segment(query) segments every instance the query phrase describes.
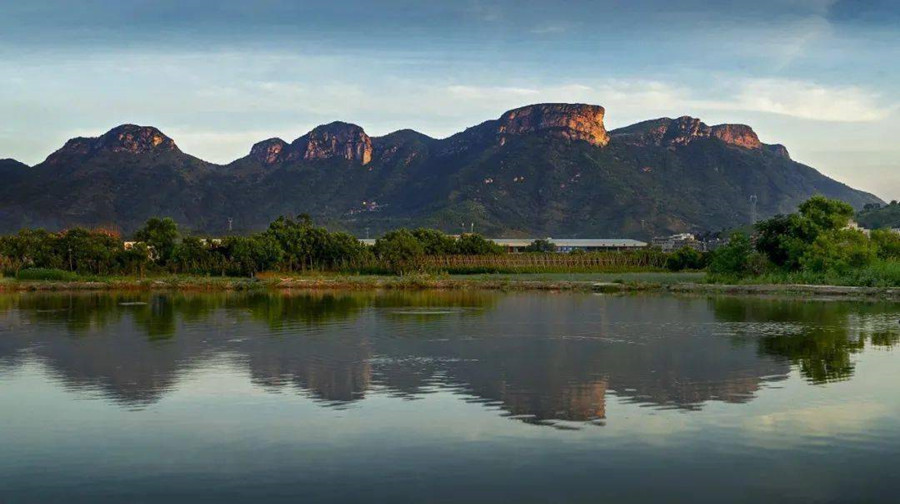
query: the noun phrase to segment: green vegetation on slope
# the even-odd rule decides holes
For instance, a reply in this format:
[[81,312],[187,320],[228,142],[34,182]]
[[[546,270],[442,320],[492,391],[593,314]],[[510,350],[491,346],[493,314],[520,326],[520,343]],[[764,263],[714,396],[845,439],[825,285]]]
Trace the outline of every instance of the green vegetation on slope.
[[886,205],[881,205],[876,203],[868,204],[857,214],[857,220],[860,226],[870,229],[900,228],[900,204],[895,200]]

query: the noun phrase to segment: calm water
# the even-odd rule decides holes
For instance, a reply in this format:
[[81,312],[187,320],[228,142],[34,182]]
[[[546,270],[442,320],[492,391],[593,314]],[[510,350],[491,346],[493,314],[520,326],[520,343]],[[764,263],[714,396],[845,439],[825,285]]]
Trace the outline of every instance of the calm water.
[[900,306],[893,304],[729,298],[623,297],[582,294],[463,293],[150,295],[0,295],[0,502],[605,502],[897,502],[900,484],[900,352]]

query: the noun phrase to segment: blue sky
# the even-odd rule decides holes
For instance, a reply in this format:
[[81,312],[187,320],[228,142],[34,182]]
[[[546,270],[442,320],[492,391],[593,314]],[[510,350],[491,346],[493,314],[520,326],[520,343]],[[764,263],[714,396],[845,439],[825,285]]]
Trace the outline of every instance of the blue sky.
[[899,85],[900,62],[900,6],[889,0],[796,0],[716,1],[638,0],[545,2],[518,0],[288,2],[284,1],[60,0],[0,1],[0,155],[36,164],[74,135],[95,136],[125,121],[159,127],[188,152],[217,163],[243,156],[254,142],[274,135],[291,140],[319,124],[337,119],[358,123],[374,136],[407,126],[436,137],[445,136],[524,104],[548,101],[585,102],[605,105],[610,129],[655,117],[693,115],[709,123],[736,122],[751,124],[765,142],[786,144],[793,157],[834,177],[887,199],[900,199]]

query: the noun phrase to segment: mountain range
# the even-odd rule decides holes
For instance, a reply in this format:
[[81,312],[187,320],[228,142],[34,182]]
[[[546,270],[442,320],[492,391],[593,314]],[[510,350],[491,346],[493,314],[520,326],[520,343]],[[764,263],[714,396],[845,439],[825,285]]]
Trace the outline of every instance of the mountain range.
[[708,125],[693,117],[653,119],[608,132],[604,125],[604,107],[581,104],[538,104],[519,108],[440,140],[408,129],[373,138],[355,124],[335,122],[318,127],[290,142],[275,137],[254,144],[247,155],[226,165],[214,164],[182,152],[173,140],[155,128],[125,124],[94,138],[75,137],[41,163],[31,167],[13,160],[0,160],[0,233],[27,227],[64,228],[72,226],[112,227],[128,233],[152,216],[171,216],[186,230],[220,235],[231,225],[236,232],[262,229],[278,215],[309,214],[317,223],[372,236],[396,227],[429,226],[449,232],[471,229],[493,236],[644,237],[677,232],[715,230],[745,225],[753,218],[794,211],[798,204],[815,193],[841,199],[858,208],[881,199],[828,178],[809,166],[793,161],[784,145],[763,144],[751,127],[737,124]]

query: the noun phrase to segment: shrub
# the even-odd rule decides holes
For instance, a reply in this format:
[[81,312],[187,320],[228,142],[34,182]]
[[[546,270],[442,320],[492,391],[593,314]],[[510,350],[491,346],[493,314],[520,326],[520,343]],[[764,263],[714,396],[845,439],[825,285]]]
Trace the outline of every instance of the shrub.
[[80,277],[75,273],[63,270],[50,268],[28,268],[17,271],[16,277],[18,280],[35,281],[75,281]]
[[670,255],[666,260],[665,267],[671,271],[681,271],[687,269],[697,270],[702,269],[706,266],[706,261],[703,253],[691,247],[683,247]]

